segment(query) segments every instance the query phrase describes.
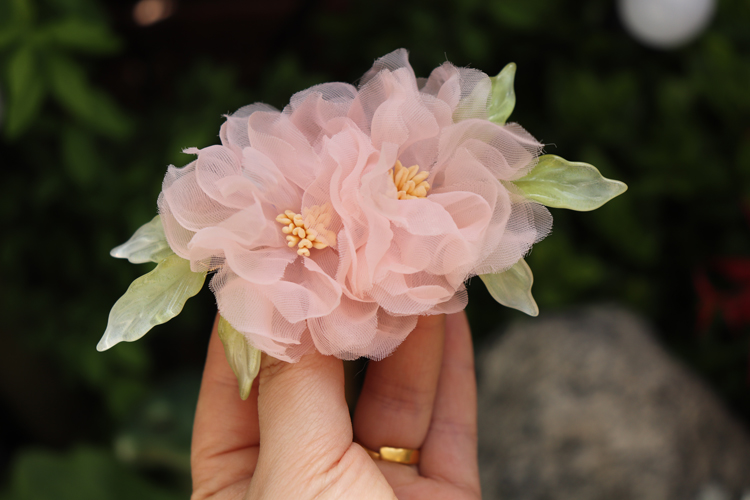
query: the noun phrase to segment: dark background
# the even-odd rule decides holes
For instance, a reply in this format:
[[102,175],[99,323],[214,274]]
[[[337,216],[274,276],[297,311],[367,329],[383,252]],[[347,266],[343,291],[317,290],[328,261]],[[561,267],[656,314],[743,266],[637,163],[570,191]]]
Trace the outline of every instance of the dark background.
[[[110,258],[109,251],[156,214],[156,200],[167,164],[185,165],[182,148],[215,144],[223,114],[259,100],[281,108],[294,92],[331,79],[355,83],[375,58],[404,46],[419,77],[446,60],[495,74],[510,61],[517,63],[515,120],[547,145],[547,152],[596,165],[605,176],[626,181],[630,191],[592,214],[553,210],[554,230],[527,258],[535,276],[534,294],[543,314],[589,302],[620,302],[656,324],[661,342],[712,386],[738,418],[750,423],[750,204],[750,2],[739,0],[720,0],[712,23],[700,37],[682,48],[666,51],[650,49],[633,40],[622,28],[614,2],[598,0],[425,0],[368,2],[356,0],[186,0],[164,3],[173,10],[164,20],[145,26],[135,23],[133,0],[0,0],[0,228],[0,499],[76,499],[183,498],[189,490],[189,438],[198,382],[215,308],[212,294],[204,289],[174,321],[156,328],[142,340],[99,353],[94,348],[106,325],[108,311],[132,280],[150,269]],[[471,281],[469,315],[478,341],[524,315],[494,304],[479,280]]]

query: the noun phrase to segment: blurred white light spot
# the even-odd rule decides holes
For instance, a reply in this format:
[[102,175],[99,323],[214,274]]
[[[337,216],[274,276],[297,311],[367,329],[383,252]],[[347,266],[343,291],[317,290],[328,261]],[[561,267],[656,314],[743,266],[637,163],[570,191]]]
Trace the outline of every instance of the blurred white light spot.
[[702,32],[709,23],[715,8],[715,0],[618,0],[618,4],[620,16],[625,26],[632,36],[644,44],[653,47],[663,49],[674,48],[686,44]]
[[163,20],[169,17],[174,12],[175,4],[173,0],[141,0],[133,7],[133,18],[136,24],[143,26],[147,26]]

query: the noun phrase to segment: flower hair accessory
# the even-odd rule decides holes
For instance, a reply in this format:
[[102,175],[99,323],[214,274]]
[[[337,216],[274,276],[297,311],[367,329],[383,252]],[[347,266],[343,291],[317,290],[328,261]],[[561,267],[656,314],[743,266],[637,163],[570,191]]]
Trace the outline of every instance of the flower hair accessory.
[[515,64],[509,64],[495,78],[471,68],[458,68],[447,62],[432,71],[428,79],[416,79],[405,49],[400,49],[378,59],[356,87],[343,83],[325,83],[297,93],[281,112],[264,104],[249,105],[228,116],[220,131],[221,145],[184,151],[197,157],[183,169],[169,166],[158,201],[159,214],[111,254],[135,263],[154,261],[157,268],[136,280],[112,308],[107,328],[97,348],[104,351],[121,341],[132,341],[178,314],[188,298],[199,292],[209,272],[220,315],[219,333],[245,399],[258,369],[260,351],[292,363],[311,350],[345,359],[364,357],[378,360],[390,355],[415,327],[418,316],[457,312],[467,305],[466,279],[479,275],[497,302],[535,316],[539,311],[531,295],[532,273],[522,257],[551,231],[552,218],[545,206],[591,211],[626,190],[624,183],[606,179],[592,166],[541,153],[543,145],[517,124],[505,124],[516,102],[513,87]]

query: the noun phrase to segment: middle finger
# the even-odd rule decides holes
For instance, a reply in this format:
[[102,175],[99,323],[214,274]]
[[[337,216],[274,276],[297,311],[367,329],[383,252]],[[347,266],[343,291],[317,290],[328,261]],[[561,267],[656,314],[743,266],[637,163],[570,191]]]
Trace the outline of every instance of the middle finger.
[[424,442],[431,420],[443,354],[445,327],[445,315],[420,316],[417,325],[393,355],[381,361],[369,363],[363,388],[355,410],[353,424],[354,434],[365,447],[376,450],[383,446],[418,449]]

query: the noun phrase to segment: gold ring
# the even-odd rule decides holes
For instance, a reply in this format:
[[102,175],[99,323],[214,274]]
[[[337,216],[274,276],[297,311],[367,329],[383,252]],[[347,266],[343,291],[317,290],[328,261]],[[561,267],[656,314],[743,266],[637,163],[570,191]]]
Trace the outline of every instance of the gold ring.
[[380,460],[409,465],[414,465],[419,463],[420,453],[419,449],[398,448],[385,446],[378,449],[380,451],[374,451],[369,449],[357,441],[357,443],[366,451],[369,456],[375,460]]

